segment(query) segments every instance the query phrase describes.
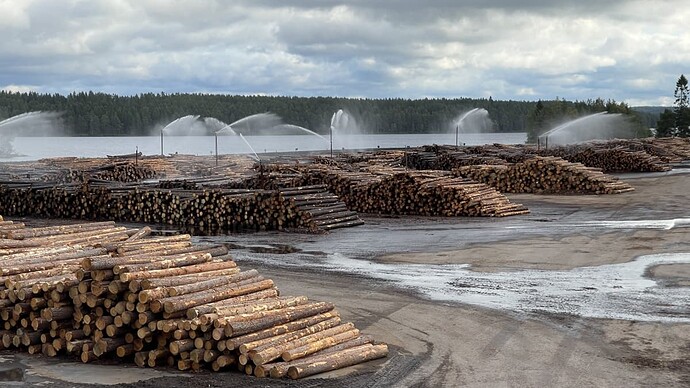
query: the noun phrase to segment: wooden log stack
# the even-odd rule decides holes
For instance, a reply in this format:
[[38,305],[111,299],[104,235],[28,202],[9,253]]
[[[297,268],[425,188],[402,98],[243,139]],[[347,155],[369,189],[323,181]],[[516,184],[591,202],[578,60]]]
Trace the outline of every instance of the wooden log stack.
[[515,145],[493,144],[477,146],[465,146],[459,147],[435,145],[421,147],[411,151],[400,161],[400,165],[408,168],[449,170],[470,165],[503,165],[524,162],[535,155],[560,157],[571,162],[584,164],[585,166],[598,168],[604,172],[662,172],[671,169],[671,164],[690,159],[690,140],[679,138],[644,138],[642,139],[624,139],[598,140],[562,146],[538,147],[531,145]]
[[310,186],[304,186],[279,189],[281,197],[292,204],[298,213],[300,222],[299,227],[314,230],[329,230],[360,225],[364,223],[360,218],[357,212],[348,209],[347,206],[340,198],[329,191],[326,185],[314,185]]
[[615,177],[603,173],[600,169],[587,167],[579,163],[572,163],[557,157],[536,157],[523,162],[507,165],[468,166],[455,169],[454,172],[457,176],[469,178],[490,185],[501,192],[516,193],[569,193],[592,194],[617,194],[635,190],[631,186]]
[[436,216],[506,216],[529,213],[523,205],[511,203],[509,199],[488,185],[465,179],[455,177],[450,172],[436,171],[407,171],[403,169],[372,167],[365,171],[351,172],[321,166],[310,170],[307,174],[307,182],[324,184],[347,204],[348,208],[361,213]]
[[686,138],[644,138],[640,139],[624,139],[600,140],[560,147],[539,150],[543,154],[561,156],[568,160],[582,163],[589,166],[599,167],[606,172],[648,172],[667,171],[671,164],[690,159],[690,141]]
[[[191,190],[179,189],[163,189],[142,185],[116,185],[107,182],[99,181],[83,185],[67,184],[57,185],[16,182],[0,186],[0,211],[11,216],[30,216],[46,218],[67,218],[93,220],[111,219],[121,221],[180,226],[195,234],[216,234],[230,231],[299,229],[304,230],[330,230],[338,227],[353,226],[361,224],[331,217],[324,206],[311,206],[320,204],[318,199],[292,198],[289,193],[299,193],[300,187],[288,189],[292,191],[205,188]],[[318,195],[334,204],[341,202],[322,189]],[[352,221],[359,218],[348,214]],[[309,212],[313,207],[314,213]]]
[[538,153],[544,156],[555,156],[560,157],[574,163],[581,163],[589,167],[594,167],[599,169],[604,172],[661,172],[670,170],[671,166],[659,157],[650,154],[644,151],[631,151],[621,147],[610,148],[604,147],[599,147],[594,144],[588,144],[557,147],[550,147],[547,149],[542,149]]
[[430,151],[426,151],[410,152],[406,153],[400,161],[400,165],[409,168],[420,170],[444,170],[449,171],[455,168],[464,166],[475,165],[496,164],[494,165],[507,164],[505,160],[493,155],[482,155],[474,153],[468,153],[461,149],[457,150],[436,147],[436,152]]
[[121,182],[138,182],[147,179],[155,178],[159,175],[156,170],[148,166],[141,164],[129,159],[116,159],[110,158],[106,159],[96,158],[57,158],[53,159],[45,159],[40,161],[48,167],[56,169],[51,174],[44,174],[43,180],[62,183],[77,182],[84,182],[92,179]]
[[142,367],[168,365],[183,370],[236,370],[262,377],[282,377],[299,378],[387,356],[387,345],[374,343],[370,336],[363,335],[349,322],[344,322],[332,303],[311,301],[305,296],[281,296],[272,280],[264,278],[255,270],[242,270],[232,259],[224,246],[192,244],[189,236],[149,237],[150,227],[132,230],[116,226],[111,222],[30,228],[8,221],[0,221],[0,280],[0,317],[2,348],[23,350],[33,354],[40,353],[50,357],[66,355],[88,362],[106,358],[130,362]]

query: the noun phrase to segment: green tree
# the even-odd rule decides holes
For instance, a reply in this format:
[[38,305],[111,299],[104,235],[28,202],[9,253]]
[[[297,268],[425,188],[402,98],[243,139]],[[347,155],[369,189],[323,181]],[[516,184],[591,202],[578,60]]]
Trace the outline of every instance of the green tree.
[[661,113],[656,125],[656,137],[668,137],[676,135],[675,116],[673,110],[665,109],[664,113]]
[[682,73],[676,84],[676,88],[674,93],[675,101],[674,113],[675,115],[675,123],[677,135],[682,137],[686,137],[690,136],[690,92],[688,88],[688,81]]

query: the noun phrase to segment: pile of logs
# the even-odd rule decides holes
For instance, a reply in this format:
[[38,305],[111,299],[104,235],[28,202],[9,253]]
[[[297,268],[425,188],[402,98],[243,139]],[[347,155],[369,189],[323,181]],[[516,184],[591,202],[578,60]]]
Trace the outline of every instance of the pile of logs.
[[319,230],[331,230],[339,228],[356,226],[364,223],[355,211],[349,210],[346,205],[340,198],[329,191],[326,185],[313,185],[280,189],[279,191],[282,198],[290,202],[300,215],[299,219],[304,219],[313,223],[312,228]]
[[[32,182],[25,183],[18,181],[0,186],[0,212],[10,216],[29,216],[45,218],[66,218],[96,220],[109,219],[121,221],[180,226],[195,234],[210,235],[231,231],[283,230],[292,229],[314,231],[361,225],[359,218],[351,214],[344,218],[344,213],[330,214],[329,205],[345,206],[322,187],[317,197],[306,201],[302,198],[291,198],[288,191],[209,188],[185,189],[165,189],[143,185],[121,185],[98,181],[84,185],[66,184],[55,186],[51,184],[38,185]],[[289,190],[300,192],[298,187]],[[328,207],[324,201],[328,197]]]
[[314,167],[305,173],[308,182],[315,184],[324,184],[347,204],[348,208],[363,213],[402,215],[445,216],[506,216],[524,214],[529,212],[523,205],[511,203],[509,199],[488,185],[467,179],[458,178],[447,172],[439,171],[408,171],[401,169],[375,167],[365,170],[356,172]]
[[557,156],[572,162],[581,163],[589,167],[593,167],[598,168],[605,172],[659,172],[668,171],[671,169],[670,165],[659,157],[650,154],[644,151],[631,151],[621,147],[610,148],[597,146],[591,143],[587,143],[582,145],[574,145],[559,147],[551,147],[547,149],[542,149],[538,153],[544,156]]
[[495,188],[501,192],[518,193],[569,193],[592,194],[617,194],[635,190],[631,186],[615,177],[605,174],[599,169],[585,166],[579,163],[572,163],[557,157],[534,157],[523,162],[505,165],[466,166],[452,170],[456,175],[482,182]]
[[300,378],[386,356],[388,351],[386,344],[375,344],[370,336],[363,335],[349,322],[344,322],[331,303],[310,301],[306,296],[281,296],[272,280],[264,278],[255,270],[241,270],[224,246],[191,244],[189,235],[149,237],[150,228],[128,229],[106,222],[31,228],[9,221],[1,221],[0,226],[0,317],[2,348],[21,350],[50,357],[67,354],[86,363],[101,359],[116,359],[143,367],[167,365],[183,370],[237,370],[258,376]]
[[440,153],[428,151],[408,152],[399,163],[407,168],[422,170],[444,170],[449,171],[455,168],[464,166],[492,164],[507,164],[505,160],[493,155],[482,155],[473,153],[469,153],[462,150],[448,150]]
[[101,180],[121,182],[138,182],[143,180],[155,178],[157,172],[148,167],[134,164],[128,161],[126,162],[118,162],[92,168],[88,170],[72,170],[70,173],[70,181],[84,182],[90,180]]
[[452,170],[459,167],[483,165],[504,165],[526,161],[535,155],[560,157],[570,162],[581,163],[589,167],[596,167],[607,173],[612,172],[661,172],[670,170],[670,164],[690,159],[690,140],[678,138],[649,138],[645,139],[625,139],[603,140],[569,145],[544,148],[530,145],[509,145],[497,144],[461,147],[433,145],[410,150],[399,162],[400,166],[417,169],[429,169]]
[[[124,182],[138,182],[146,179],[150,179],[154,178],[158,175],[156,170],[148,166],[138,163],[134,160],[126,159],[115,159],[63,157],[64,158],[44,159],[36,163],[54,169],[51,173],[43,175],[41,180],[49,182],[58,182],[62,183],[77,182],[84,182],[91,179]],[[26,167],[31,170],[31,165]]]

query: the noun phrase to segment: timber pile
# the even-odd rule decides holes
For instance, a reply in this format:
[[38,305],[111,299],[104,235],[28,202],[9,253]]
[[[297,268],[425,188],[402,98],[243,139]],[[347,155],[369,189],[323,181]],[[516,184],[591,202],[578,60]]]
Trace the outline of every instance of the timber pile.
[[[674,162],[690,160],[690,138],[674,138],[653,138],[647,139],[649,143],[656,147],[660,148],[676,157],[668,161],[670,162]],[[661,155],[656,155],[661,157]]]
[[357,226],[364,224],[356,212],[348,209],[345,203],[341,201],[339,197],[331,193],[328,189],[326,185],[315,185],[311,186],[304,186],[279,189],[281,197],[291,203],[300,215],[300,219],[308,220],[312,223],[311,228],[326,231],[341,228]]
[[50,168],[55,168],[57,172],[54,176],[49,175],[42,180],[48,181],[65,182],[84,182],[90,179],[94,179],[123,182],[136,182],[147,179],[151,179],[157,176],[157,172],[152,168],[138,163],[127,158],[123,159],[107,158],[88,158],[62,157],[64,158],[44,159],[38,162],[45,165]]
[[258,376],[300,378],[387,356],[386,344],[374,344],[370,336],[363,335],[349,322],[344,322],[332,303],[311,301],[305,296],[280,296],[273,281],[262,276],[255,270],[240,270],[224,246],[191,244],[189,235],[151,238],[148,227],[132,230],[116,226],[111,222],[31,228],[4,220],[0,224],[0,280],[0,316],[2,348],[20,350],[52,357],[65,355],[77,358],[86,363],[101,359],[112,359],[134,363],[140,367],[175,366],[181,370],[237,370]]
[[[274,172],[259,175],[243,181],[230,181],[222,177],[216,177],[167,181],[161,181],[160,185],[170,189],[177,186],[186,190],[198,190],[203,188],[227,186],[244,187],[255,187],[272,188],[268,190],[242,189],[217,189],[218,192],[225,193],[246,194],[263,192],[277,193],[280,199],[269,204],[272,219],[265,218],[269,226],[267,229],[279,229],[294,228],[316,232],[360,225],[364,223],[359,217],[356,212],[348,210],[345,204],[324,185],[304,186],[294,186],[295,181],[302,176],[295,173],[289,174]],[[227,220],[232,220],[233,216],[225,213],[222,202],[216,209],[209,212]],[[233,226],[228,224],[220,225],[215,224],[217,229],[236,230]],[[175,214],[180,212],[173,210],[163,209],[158,216],[168,213]],[[284,205],[281,211],[275,202],[279,202]],[[159,220],[151,219],[143,222],[160,222]],[[214,201],[212,197],[205,202]],[[271,225],[272,221],[277,225]]]
[[323,165],[346,170],[354,170],[371,166],[399,167],[401,158],[403,158],[407,152],[402,150],[377,150],[375,151],[370,151],[350,153],[339,153],[334,155],[334,157],[318,156],[311,157],[309,161],[313,164]]
[[449,171],[455,168],[464,166],[494,164],[494,165],[507,164],[505,160],[496,156],[475,154],[462,151],[449,150],[440,153],[428,151],[412,152],[406,154],[400,162],[404,167],[420,170],[444,170]]
[[[65,218],[95,220],[109,219],[120,221],[180,226],[195,234],[210,235],[231,231],[288,230],[304,230],[309,231],[328,230],[362,224],[356,215],[333,211],[343,206],[332,194],[320,189],[301,198],[298,194],[303,188],[297,187],[281,190],[231,189],[211,187],[207,189],[196,180],[192,189],[182,188],[161,189],[152,185],[116,184],[104,181],[91,181],[84,185],[70,184],[55,185],[16,181],[0,185],[0,212],[12,216],[30,216],[44,218]],[[221,182],[207,179],[204,184]],[[187,180],[183,184],[192,184]]]
[[119,162],[96,167],[89,170],[71,171],[71,177],[73,181],[83,182],[90,179],[111,181],[124,182],[138,182],[143,180],[155,178],[157,173],[152,169],[144,166],[136,165],[130,162]]
[[585,166],[580,163],[572,163],[557,157],[536,157],[525,161],[509,165],[468,166],[455,169],[454,173],[459,176],[469,178],[489,185],[502,192],[519,193],[573,193],[596,194],[617,194],[635,190],[631,186],[615,177],[605,174],[599,169]]
[[644,151],[631,151],[627,150],[622,147],[608,148],[603,148],[594,144],[587,144],[566,146],[543,149],[537,152],[543,156],[556,156],[567,160],[571,162],[581,163],[589,167],[595,167],[600,169],[605,172],[658,172],[669,171],[671,168],[669,164],[658,157],[650,154]]
[[524,214],[529,212],[524,206],[512,203],[503,195],[490,186],[466,179],[458,178],[447,172],[437,171],[411,171],[381,167],[372,167],[364,171],[354,172],[323,168],[309,169],[307,181],[313,184],[324,184],[347,204],[347,208],[363,213],[402,215],[447,216],[506,216]]
[[256,190],[209,189],[197,190],[168,190],[127,185],[93,184],[87,186],[77,185],[44,186],[4,185],[0,190],[0,211],[12,216],[31,216],[45,218],[104,219],[133,222],[183,226],[199,234],[216,234],[221,231],[262,230],[281,230],[287,228],[300,228],[309,221],[297,219],[297,211],[288,203],[282,200],[277,192]]
[[557,156],[575,163],[581,163],[589,167],[599,168],[604,172],[654,172],[669,171],[670,164],[690,159],[690,140],[677,138],[647,138],[645,139],[619,139],[595,141],[577,144],[539,149],[529,145],[515,145],[493,144],[478,146],[464,146],[460,147],[436,145],[424,146],[409,152],[406,158],[401,159],[400,165],[410,168],[451,170],[455,168],[471,165],[503,165],[523,162],[537,155],[546,156]]

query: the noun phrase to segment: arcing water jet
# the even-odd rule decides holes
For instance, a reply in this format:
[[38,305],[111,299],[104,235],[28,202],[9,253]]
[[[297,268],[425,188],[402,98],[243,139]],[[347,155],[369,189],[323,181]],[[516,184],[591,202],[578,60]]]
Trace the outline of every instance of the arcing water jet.
[[482,108],[474,108],[461,115],[456,119],[452,121],[452,129],[455,130],[455,142],[456,148],[459,144],[459,133],[484,132],[491,130],[493,125],[489,117],[488,111]]
[[632,134],[630,125],[626,121],[624,116],[619,113],[612,114],[604,111],[584,116],[567,122],[553,128],[537,137],[539,144],[552,144],[560,145],[576,143],[584,141],[599,139],[624,138],[629,138]]
[[12,142],[16,136],[21,135],[35,136],[40,135],[46,135],[57,132],[61,126],[59,119],[62,113],[58,112],[34,111],[17,115],[6,119],[0,122],[0,156],[12,156],[14,152]]
[[187,115],[174,120],[162,128],[160,132],[161,144],[161,156],[165,155],[164,154],[163,141],[163,134],[187,135],[191,135],[194,130],[200,116],[198,115]]
[[342,133],[348,126],[350,120],[349,115],[342,109],[340,109],[332,115],[329,133],[330,141],[330,156],[333,157],[333,133],[336,132]]

